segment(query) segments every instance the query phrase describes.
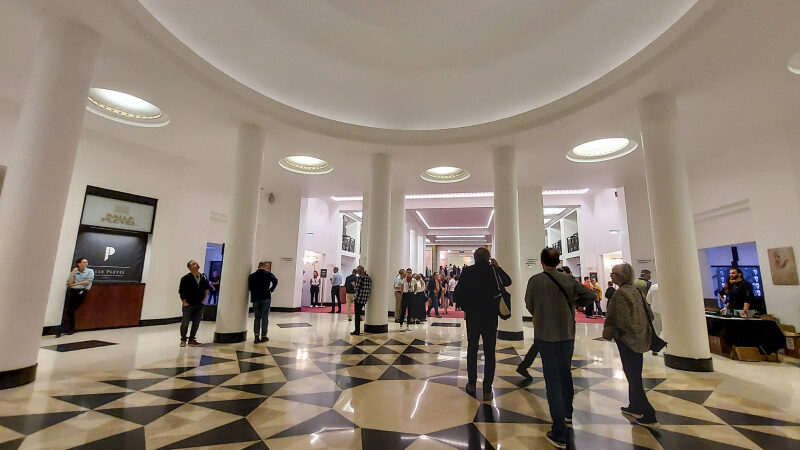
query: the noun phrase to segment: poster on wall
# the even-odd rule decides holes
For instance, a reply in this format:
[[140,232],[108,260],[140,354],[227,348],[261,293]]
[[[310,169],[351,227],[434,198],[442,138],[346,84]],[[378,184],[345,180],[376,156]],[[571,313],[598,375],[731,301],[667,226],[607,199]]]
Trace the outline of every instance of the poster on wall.
[[157,200],[150,198],[91,186],[87,186],[80,226],[99,227],[146,233],[152,233]]
[[147,242],[147,235],[139,234],[120,234],[87,230],[80,232],[77,239],[73,261],[79,257],[87,258],[90,267],[95,271],[95,283],[140,283],[142,278]]
[[782,248],[773,248],[767,250],[770,265],[772,281],[775,285],[799,285],[798,275],[793,247],[784,247]]

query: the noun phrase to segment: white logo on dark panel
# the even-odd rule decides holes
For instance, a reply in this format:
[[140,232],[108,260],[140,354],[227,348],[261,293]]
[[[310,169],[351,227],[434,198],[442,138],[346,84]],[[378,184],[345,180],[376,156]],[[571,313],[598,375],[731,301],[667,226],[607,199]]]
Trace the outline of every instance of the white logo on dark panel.
[[114,247],[108,246],[107,246],[105,250],[105,254],[104,261],[108,261],[109,257],[115,254],[116,250]]

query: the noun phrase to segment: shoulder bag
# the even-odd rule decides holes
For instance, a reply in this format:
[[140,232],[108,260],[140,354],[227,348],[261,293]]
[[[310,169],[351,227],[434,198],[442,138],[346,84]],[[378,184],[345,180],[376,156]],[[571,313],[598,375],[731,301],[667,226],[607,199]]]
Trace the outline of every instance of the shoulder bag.
[[644,311],[647,318],[650,329],[652,333],[651,337],[650,350],[653,352],[657,353],[664,349],[668,344],[668,343],[659,337],[655,330],[653,325],[652,320],[648,311],[648,306],[643,295],[639,289],[636,289],[640,296],[642,300]]
[[499,299],[499,308],[498,315],[502,320],[506,320],[511,317],[511,294],[508,292],[500,281],[494,266],[492,266],[493,273],[496,281],[498,292],[493,298]]
[[567,302],[571,312],[573,311],[573,305],[563,286],[559,283],[557,281],[551,274],[545,271],[541,272],[543,273],[550,278],[553,282],[558,288],[564,296]]

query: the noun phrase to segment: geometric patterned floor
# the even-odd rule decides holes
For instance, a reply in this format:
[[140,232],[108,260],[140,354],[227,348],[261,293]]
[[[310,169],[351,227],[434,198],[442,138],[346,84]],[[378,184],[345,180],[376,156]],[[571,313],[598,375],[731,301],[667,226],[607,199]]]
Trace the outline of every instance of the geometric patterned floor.
[[[480,385],[475,399],[466,393],[465,346],[461,328],[444,328],[455,339],[427,339],[422,325],[417,331],[337,338],[309,331],[300,339],[262,344],[208,345],[180,350],[179,356],[132,370],[89,370],[84,375],[48,383],[45,389],[0,391],[0,450],[22,448],[143,449],[213,448],[226,449],[449,449],[550,448],[544,437],[550,426],[541,365],[538,358],[530,372],[535,378],[527,383],[513,371],[527,349],[523,344],[499,341],[493,401],[482,402]],[[572,366],[575,386],[573,447],[612,449],[703,449],[748,448],[783,449],[800,448],[800,420],[758,400],[715,392],[725,374],[689,374],[664,368],[662,364],[647,364],[644,373],[648,396],[656,409],[661,428],[653,430],[630,424],[618,411],[627,401],[627,386],[618,360],[576,353]]]

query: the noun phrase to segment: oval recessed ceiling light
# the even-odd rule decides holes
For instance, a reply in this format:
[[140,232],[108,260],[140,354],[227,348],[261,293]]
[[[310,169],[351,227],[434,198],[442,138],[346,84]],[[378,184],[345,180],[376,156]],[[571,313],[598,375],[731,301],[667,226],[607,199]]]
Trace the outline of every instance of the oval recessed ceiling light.
[[597,162],[610,160],[624,156],[634,151],[638,146],[637,142],[624,138],[605,138],[584,143],[575,147],[567,153],[566,157],[571,161],[578,162]]
[[114,121],[136,126],[149,127],[159,127],[167,125],[169,121],[168,117],[156,106],[142,99],[126,93],[102,88],[90,88],[87,102],[86,109],[91,112]]
[[788,66],[788,70],[795,74],[796,74],[800,75],[800,50],[795,53],[794,53],[790,59]]
[[327,161],[317,158],[309,156],[288,156],[283,158],[279,161],[279,165],[283,168],[289,171],[301,174],[308,174],[312,175],[325,174],[332,172],[333,168]]
[[441,166],[432,168],[426,170],[420,175],[423,180],[436,183],[453,183],[465,180],[471,176],[469,172],[461,168],[446,166]]

